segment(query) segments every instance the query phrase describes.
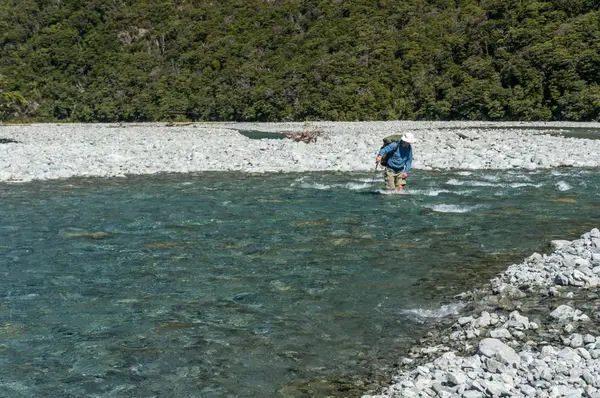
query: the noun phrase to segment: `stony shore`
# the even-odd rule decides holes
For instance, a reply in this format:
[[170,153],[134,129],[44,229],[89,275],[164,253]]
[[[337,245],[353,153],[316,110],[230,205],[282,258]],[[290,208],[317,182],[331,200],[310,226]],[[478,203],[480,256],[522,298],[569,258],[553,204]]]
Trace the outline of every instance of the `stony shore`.
[[598,287],[600,283],[600,230],[594,229],[573,241],[552,241],[555,250],[548,256],[535,253],[520,264],[512,265],[485,288],[478,291],[465,293],[462,298],[468,301],[472,315],[459,317],[451,329],[430,334],[405,357],[401,359],[402,366],[391,385],[384,390],[362,398],[431,397],[585,397],[600,398],[600,297]]
[[[236,171],[257,173],[270,172],[337,171],[371,171],[374,167],[374,159],[385,135],[412,131],[419,141],[415,146],[414,169],[492,169],[570,167],[600,167],[600,141],[557,136],[566,129],[598,129],[598,123],[495,123],[471,122],[356,122],[352,123],[316,122],[306,126],[302,123],[200,123],[180,125],[156,124],[56,124],[0,125],[0,181],[21,182],[82,176],[108,177],[167,172]],[[255,130],[271,132],[301,132],[307,127],[312,131],[322,131],[316,143],[307,144],[286,139],[251,139],[239,133],[238,130]]]

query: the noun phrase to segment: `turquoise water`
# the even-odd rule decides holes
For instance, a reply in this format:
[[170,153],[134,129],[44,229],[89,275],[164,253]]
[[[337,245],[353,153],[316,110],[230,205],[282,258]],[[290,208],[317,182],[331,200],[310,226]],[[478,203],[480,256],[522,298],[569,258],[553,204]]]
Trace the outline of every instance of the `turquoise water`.
[[413,172],[407,194],[385,195],[371,192],[381,188],[380,176],[373,182],[373,174],[323,173],[248,175],[213,173],[132,177],[127,179],[77,179],[19,184],[0,184],[0,397],[58,396],[63,397],[260,397],[357,396],[374,381],[385,380],[401,352],[431,328],[462,308],[454,295],[477,286],[534,251],[546,251],[550,239],[573,239],[600,224],[599,176],[596,170],[561,169],[550,172]]

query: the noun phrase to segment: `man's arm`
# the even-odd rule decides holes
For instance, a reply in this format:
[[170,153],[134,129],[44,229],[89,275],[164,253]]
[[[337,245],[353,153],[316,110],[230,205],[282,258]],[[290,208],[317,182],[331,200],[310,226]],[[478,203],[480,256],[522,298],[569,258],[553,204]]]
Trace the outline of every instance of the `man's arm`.
[[388,145],[384,147],[379,151],[378,156],[383,156],[392,151],[396,149],[398,144],[395,142],[393,142]]

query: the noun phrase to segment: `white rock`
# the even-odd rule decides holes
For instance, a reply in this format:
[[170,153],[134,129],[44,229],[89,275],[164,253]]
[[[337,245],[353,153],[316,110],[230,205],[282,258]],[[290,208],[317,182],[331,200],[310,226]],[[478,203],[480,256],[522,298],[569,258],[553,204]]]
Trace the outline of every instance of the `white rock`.
[[479,342],[479,353],[487,357],[496,359],[503,363],[508,364],[516,364],[520,363],[520,358],[513,348],[505,344],[501,341],[497,339],[491,338],[486,338]]

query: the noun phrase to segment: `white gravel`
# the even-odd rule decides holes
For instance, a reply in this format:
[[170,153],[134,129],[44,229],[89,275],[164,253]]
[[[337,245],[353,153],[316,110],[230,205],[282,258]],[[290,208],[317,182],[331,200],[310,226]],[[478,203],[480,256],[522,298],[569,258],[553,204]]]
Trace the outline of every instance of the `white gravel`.
[[596,167],[600,166],[600,140],[568,138],[547,134],[570,128],[600,129],[600,123],[518,123],[449,122],[312,122],[308,129],[324,131],[316,143],[307,144],[290,140],[250,139],[237,132],[242,129],[272,132],[292,131],[301,132],[305,127],[304,123],[198,123],[181,126],[169,126],[165,124],[58,124],[0,125],[0,139],[19,141],[0,144],[0,181],[24,181],[64,178],[75,176],[100,176],[105,177],[166,172],[229,171],[259,172],[346,171],[369,171],[373,169],[375,156],[381,145],[383,136],[412,131],[419,140],[414,146],[414,169],[498,169],[521,168],[531,169],[563,166]]
[[[579,397],[600,398],[600,313],[598,291],[600,280],[600,231],[595,228],[573,241],[552,241],[555,251],[549,255],[535,253],[520,264],[513,265],[491,283],[493,294],[484,298],[489,302],[508,300],[517,302],[529,296],[540,295],[553,298],[550,315],[535,321],[516,310],[510,312],[499,310],[461,317],[453,326],[451,334],[441,339],[442,344],[426,347],[415,347],[403,361],[406,367],[395,375],[391,384],[377,393],[363,396],[363,398],[438,397],[541,397],[545,398],[564,397]],[[580,306],[587,303],[588,311],[579,310],[574,305]],[[461,354],[451,347],[462,347]],[[434,360],[427,360],[427,355],[433,355]],[[582,297],[575,300],[575,293]]]

